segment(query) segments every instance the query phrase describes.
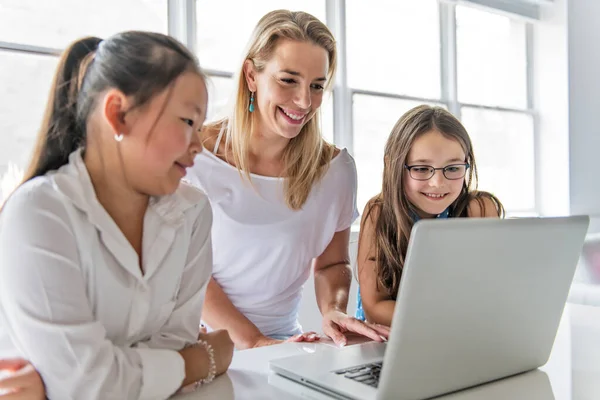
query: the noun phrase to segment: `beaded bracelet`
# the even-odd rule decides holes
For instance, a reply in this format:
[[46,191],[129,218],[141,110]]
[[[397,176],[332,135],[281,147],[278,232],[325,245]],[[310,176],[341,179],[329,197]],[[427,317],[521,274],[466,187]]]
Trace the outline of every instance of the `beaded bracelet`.
[[216,373],[216,365],[213,346],[206,341],[202,340],[198,340],[197,342],[185,347],[198,347],[202,346],[206,351],[208,355],[209,360],[209,364],[208,373],[206,377],[197,381],[194,383],[187,386],[180,391],[182,393],[186,393],[191,392],[197,390],[200,386],[211,383],[215,379]]
[[213,347],[208,342],[203,340],[199,340],[192,346],[194,347],[203,346],[208,354],[209,358],[209,363],[208,374],[206,378],[201,379],[195,383],[195,390],[202,385],[210,383],[213,381],[216,375],[216,365]]

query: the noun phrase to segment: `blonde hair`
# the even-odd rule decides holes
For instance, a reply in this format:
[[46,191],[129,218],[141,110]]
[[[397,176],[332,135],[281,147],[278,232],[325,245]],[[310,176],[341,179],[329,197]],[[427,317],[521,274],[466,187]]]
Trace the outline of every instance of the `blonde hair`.
[[[328,51],[329,69],[327,74],[326,90],[331,87],[337,64],[336,42],[326,25],[310,14],[300,11],[276,10],[268,13],[260,19],[252,34],[244,59],[252,61],[257,71],[261,72],[266,64],[271,58],[280,40],[289,40],[313,43]],[[319,111],[302,127],[298,136],[290,140],[283,153],[284,170],[282,175],[285,179],[284,193],[286,204],[292,209],[297,210],[302,208],[313,186],[324,174],[334,154],[335,147],[324,140],[321,135]],[[253,116],[248,110],[250,94],[245,77],[243,63],[237,75],[237,92],[232,100],[231,109],[226,117],[206,127],[210,130],[225,130],[226,148],[230,149],[234,164],[247,179],[251,180],[249,168],[249,151],[250,139],[255,127]],[[226,157],[230,151],[225,151]]]

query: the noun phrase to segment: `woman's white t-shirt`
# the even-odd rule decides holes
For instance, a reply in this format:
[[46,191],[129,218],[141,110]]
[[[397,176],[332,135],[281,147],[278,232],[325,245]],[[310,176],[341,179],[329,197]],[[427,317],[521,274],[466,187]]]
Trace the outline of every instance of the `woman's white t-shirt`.
[[323,253],[336,232],[349,228],[358,215],[356,204],[357,177],[354,160],[344,148],[332,161],[326,173],[314,186],[306,202],[300,210],[292,210],[286,204],[284,198],[284,179],[251,174],[251,183],[233,166],[217,157],[205,148],[196,158],[194,167],[188,171],[187,179],[205,191],[209,198],[213,212],[213,276],[236,308],[255,324],[264,335],[289,335],[299,332],[298,313],[303,286],[310,275],[311,261]]

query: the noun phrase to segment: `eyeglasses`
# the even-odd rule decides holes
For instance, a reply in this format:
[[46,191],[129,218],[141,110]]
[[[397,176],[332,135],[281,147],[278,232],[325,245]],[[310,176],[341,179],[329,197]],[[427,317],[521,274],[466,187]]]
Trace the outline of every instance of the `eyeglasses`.
[[408,170],[412,179],[423,181],[431,179],[434,175],[436,170],[442,170],[444,177],[449,180],[456,180],[464,178],[467,170],[471,166],[467,163],[463,163],[459,164],[453,164],[445,166],[446,167],[437,168],[427,165],[405,165],[404,168]]

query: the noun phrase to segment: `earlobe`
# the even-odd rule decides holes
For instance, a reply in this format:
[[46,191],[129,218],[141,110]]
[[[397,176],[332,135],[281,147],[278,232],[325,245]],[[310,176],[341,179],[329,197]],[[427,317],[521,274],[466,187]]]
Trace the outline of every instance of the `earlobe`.
[[247,59],[244,63],[243,69],[246,82],[249,91],[252,92],[256,92],[256,72],[254,64],[252,60]]

